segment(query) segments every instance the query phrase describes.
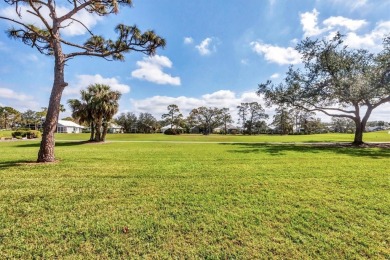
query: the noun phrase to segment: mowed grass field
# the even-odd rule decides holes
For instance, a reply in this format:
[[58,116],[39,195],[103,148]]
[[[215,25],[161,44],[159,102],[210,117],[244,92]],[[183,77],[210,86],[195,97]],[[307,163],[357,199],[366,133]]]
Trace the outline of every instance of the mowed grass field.
[[[109,134],[107,137],[107,141],[150,141],[173,142],[179,141],[182,142],[256,142],[271,143],[278,142],[287,143],[289,142],[294,143],[309,142],[307,143],[316,142],[352,142],[354,138],[354,134],[327,133],[329,134],[298,135],[254,135],[250,136],[246,135],[225,135],[215,134],[211,135],[193,134],[183,134],[174,136],[170,135],[166,135],[159,133],[161,134]],[[386,131],[364,133],[364,141],[369,142],[390,142],[390,134]],[[56,140],[60,141],[67,140],[88,140],[90,134],[56,134]]]
[[[39,141],[0,142],[0,259],[13,258],[66,258],[70,259],[165,258],[243,258],[324,259],[365,258],[390,259],[390,149],[380,148],[322,147],[297,144],[266,144],[253,142],[350,141],[345,135],[295,136],[251,137],[196,136],[132,135],[110,135],[106,144],[92,144],[68,140],[87,139],[87,135],[57,135],[56,155],[60,162],[46,165],[30,163],[35,160],[39,147]],[[390,135],[378,132],[365,135],[367,141],[385,142]],[[212,143],[225,141],[248,142],[244,143]],[[124,142],[128,141],[165,141],[161,142]],[[190,143],[191,139],[203,143]]]

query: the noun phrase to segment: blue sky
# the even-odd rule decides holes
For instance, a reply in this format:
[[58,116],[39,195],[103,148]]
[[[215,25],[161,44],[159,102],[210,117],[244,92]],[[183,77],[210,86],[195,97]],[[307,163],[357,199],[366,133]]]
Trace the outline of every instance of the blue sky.
[[[235,107],[242,102],[256,101],[263,103],[262,99],[255,94],[257,84],[268,80],[281,81],[289,65],[299,66],[300,60],[298,53],[294,49],[295,45],[305,37],[328,37],[339,31],[346,35],[346,41],[349,46],[355,48],[366,48],[374,52],[381,50],[382,37],[390,32],[390,0],[244,0],[200,0],[196,1],[174,0],[133,0],[134,8],[122,8],[119,14],[101,18],[83,12],[79,17],[96,33],[107,37],[114,36],[114,28],[118,23],[137,24],[141,30],[152,29],[167,40],[166,49],[159,49],[155,57],[147,57],[138,53],[127,54],[125,62],[111,62],[103,59],[83,57],[71,60],[66,68],[66,80],[69,84],[63,95],[62,103],[71,98],[78,98],[80,89],[94,83],[105,83],[122,92],[120,104],[120,112],[150,112],[159,118],[169,104],[176,103],[186,116],[193,107],[206,106],[229,107],[232,114],[236,114]],[[21,111],[29,109],[37,110],[47,106],[53,79],[53,59],[42,55],[35,50],[7,37],[4,31],[11,25],[7,22],[0,20],[0,96],[0,105],[13,107]],[[88,36],[83,28],[76,24],[67,28],[63,33],[64,37],[75,42],[83,42]],[[371,116],[371,120],[389,120],[390,105],[386,105],[377,109]],[[0,16],[15,16],[14,9],[1,2],[0,7]],[[57,1],[57,6],[65,11],[67,1]],[[34,23],[27,14],[22,18]],[[59,117],[69,116],[69,110]],[[267,110],[272,115],[272,109]]]

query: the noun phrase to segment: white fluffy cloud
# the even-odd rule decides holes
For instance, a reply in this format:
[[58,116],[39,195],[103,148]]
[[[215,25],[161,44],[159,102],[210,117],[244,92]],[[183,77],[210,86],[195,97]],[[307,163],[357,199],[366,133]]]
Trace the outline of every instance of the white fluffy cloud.
[[270,78],[273,79],[277,79],[281,76],[280,75],[279,73],[275,73],[271,75]]
[[[181,96],[177,97],[161,96],[154,96],[149,98],[138,100],[132,99],[131,102],[133,108],[133,112],[139,113],[142,112],[147,112],[153,114],[158,119],[160,119],[161,115],[167,111],[167,106],[171,104],[176,104],[185,117],[188,115],[192,109],[202,106],[224,108],[228,108],[231,114],[237,123],[237,106],[244,102],[258,102],[264,106],[263,99],[254,92],[246,92],[238,96],[235,92],[228,90],[220,90],[213,93],[203,95],[199,98]],[[266,113],[273,114],[273,109],[266,109]]]
[[[242,103],[251,102],[257,102],[265,108],[265,112],[269,115],[269,124],[272,120],[272,117],[275,113],[275,107],[270,108],[266,107],[263,98],[258,96],[254,91],[245,92],[239,95],[230,90],[220,90],[212,93],[203,95],[199,98],[181,96],[177,97],[163,96],[155,96],[138,100],[134,99],[130,99],[132,107],[131,111],[136,113],[147,112],[153,114],[158,119],[160,119],[162,114],[167,113],[167,106],[171,104],[177,104],[182,114],[186,117],[192,109],[202,106],[224,108],[229,108],[229,112],[230,112],[236,125],[238,125],[238,113],[237,106]],[[383,120],[388,117],[390,109],[390,103],[386,103],[375,109],[370,117],[369,121],[379,120]],[[322,113],[319,112],[315,115],[324,122],[329,122],[331,118]]]
[[192,44],[193,42],[193,38],[191,37],[185,37],[184,40],[184,44]]
[[[319,12],[314,8],[311,12],[307,12],[300,14],[301,23],[303,32],[303,37],[324,37],[329,38],[333,37],[336,32],[339,31],[346,36],[344,42],[348,46],[352,48],[362,48],[369,49],[373,51],[377,51],[381,49],[383,37],[390,33],[390,21],[384,21],[378,22],[370,32],[363,34],[359,34],[358,31],[369,23],[364,20],[355,20],[340,16],[333,16],[326,19],[321,22],[318,21]],[[260,55],[263,55],[267,61],[282,65],[289,64],[297,64],[301,62],[300,54],[293,47],[286,47],[286,48],[264,43],[260,41],[255,41],[250,43],[253,51]],[[290,44],[296,44],[297,40],[293,39]],[[366,1],[360,1],[362,5]]]
[[319,12],[315,9],[311,12],[306,12],[301,14],[300,17],[301,18],[300,20],[304,34],[303,36],[306,37],[315,36],[320,34],[324,32],[324,29],[320,29],[318,26],[318,18]]
[[114,77],[112,78],[103,78],[101,75],[98,74],[94,75],[77,75],[76,77],[76,81],[74,84],[70,84],[69,86],[65,88],[64,93],[64,95],[78,95],[82,89],[86,89],[89,85],[94,84],[103,84],[108,85],[112,88],[110,89],[116,90],[122,93],[123,94],[130,92],[130,86],[123,84],[119,83],[118,79]]
[[317,36],[325,32],[327,32],[341,29],[345,29],[349,31],[356,31],[368,23],[364,20],[355,20],[340,16],[332,16],[326,19],[322,23],[321,29],[318,22],[319,12],[315,9],[311,12],[305,12],[300,15],[300,20],[304,34],[303,37],[308,37]]
[[4,88],[0,88],[0,97],[3,98],[8,99],[12,99],[20,101],[24,101],[31,100],[34,98],[32,96],[26,95],[22,93],[18,93],[12,90],[13,89]]
[[41,107],[39,103],[35,101],[33,96],[27,95],[23,93],[15,92],[14,90],[6,88],[0,88],[0,98],[4,99],[4,104],[1,104],[0,106],[10,106],[15,108],[20,111],[25,111],[29,109],[36,110],[37,110]]
[[383,37],[388,34],[390,33],[390,21],[383,21],[385,22],[380,22],[376,24],[375,28],[370,32],[362,35],[360,35],[355,32],[350,32],[346,34],[345,44],[353,48],[365,48],[373,50],[377,50],[381,49]]
[[139,68],[135,70],[131,73],[132,77],[151,82],[159,84],[177,85],[175,86],[181,85],[180,77],[174,77],[168,74],[163,72],[163,68],[172,68],[172,63],[168,57],[156,55],[151,57],[145,57],[142,61],[138,61],[137,64]]
[[[0,15],[19,21],[22,21],[29,24],[33,24],[36,26],[43,27],[44,26],[41,20],[37,17],[29,13],[28,10],[31,10],[26,6],[19,6],[22,18],[17,15],[14,7],[10,6],[0,10]],[[96,25],[98,21],[102,20],[102,17],[92,14],[84,10],[82,10],[72,17],[77,20],[82,21],[87,28],[92,29]],[[65,27],[62,31],[63,34],[69,36],[82,35],[86,33],[87,31],[85,27],[79,23],[75,21],[68,23],[61,24]],[[41,14],[49,21],[49,24],[51,24],[51,19],[49,16],[49,11],[46,7],[42,6],[40,10]],[[63,15],[69,12],[71,10],[65,7],[57,6],[56,11],[59,16]]]
[[195,46],[195,47],[198,51],[200,55],[205,56],[205,55],[209,55],[213,52],[216,51],[216,46],[211,43],[213,42],[212,38],[205,38],[200,44]]
[[260,55],[264,55],[264,57],[267,61],[276,63],[281,65],[292,64],[297,64],[301,62],[301,57],[298,51],[297,52],[294,48],[290,47],[285,48],[268,44],[265,44],[259,41],[254,41],[256,42],[251,42],[251,46],[253,51]]
[[[355,20],[340,16],[332,16],[322,21],[322,23],[318,23],[318,17],[319,13],[315,8],[312,12],[308,12],[301,14],[301,21],[304,37],[319,36],[327,33],[326,37],[329,38],[333,36],[336,31],[339,31],[346,35],[345,44],[352,48],[365,48],[373,50],[379,50],[382,45],[382,41],[384,36],[390,33],[390,21],[384,21],[378,22],[372,30],[364,34],[359,34],[358,31],[362,28],[368,25],[368,22],[364,20]],[[366,1],[353,1],[357,5],[362,5],[366,4]]]
[[352,31],[356,31],[368,23],[364,20],[355,20],[347,18],[341,16],[337,16],[335,17],[331,17],[324,20],[323,23],[327,28],[327,30],[332,30],[337,27],[344,27],[349,30]]

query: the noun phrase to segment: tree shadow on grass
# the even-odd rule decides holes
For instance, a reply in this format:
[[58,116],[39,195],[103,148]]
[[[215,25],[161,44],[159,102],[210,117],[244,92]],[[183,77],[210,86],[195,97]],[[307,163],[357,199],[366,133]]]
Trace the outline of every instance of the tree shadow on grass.
[[[55,147],[59,147],[76,146],[90,143],[92,142],[86,141],[58,141],[55,143]],[[40,142],[36,142],[36,143],[27,143],[17,145],[17,147],[40,147]]]
[[26,160],[17,160],[13,161],[10,161],[0,162],[0,170],[5,169],[12,167],[19,166],[23,164],[28,163]]
[[242,143],[237,144],[222,144],[225,145],[232,145],[237,149],[228,150],[228,152],[235,153],[247,154],[252,153],[267,153],[274,156],[281,156],[285,155],[289,152],[295,152],[307,154],[316,154],[324,152],[331,153],[347,155],[355,157],[369,157],[375,159],[390,158],[390,144],[357,146],[353,146],[349,143],[321,144],[268,144]]

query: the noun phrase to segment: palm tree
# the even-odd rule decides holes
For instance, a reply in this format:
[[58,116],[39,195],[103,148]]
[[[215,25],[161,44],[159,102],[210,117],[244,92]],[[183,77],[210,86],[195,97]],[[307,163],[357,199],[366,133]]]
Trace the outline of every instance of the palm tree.
[[118,111],[119,106],[118,101],[121,95],[119,91],[112,91],[108,85],[99,84],[89,85],[86,90],[81,90],[81,101],[74,99],[69,100],[68,102],[73,112],[71,116],[78,119],[80,123],[87,122],[91,128],[91,134],[90,141],[104,142],[108,128],[108,124],[112,119],[113,117]]

